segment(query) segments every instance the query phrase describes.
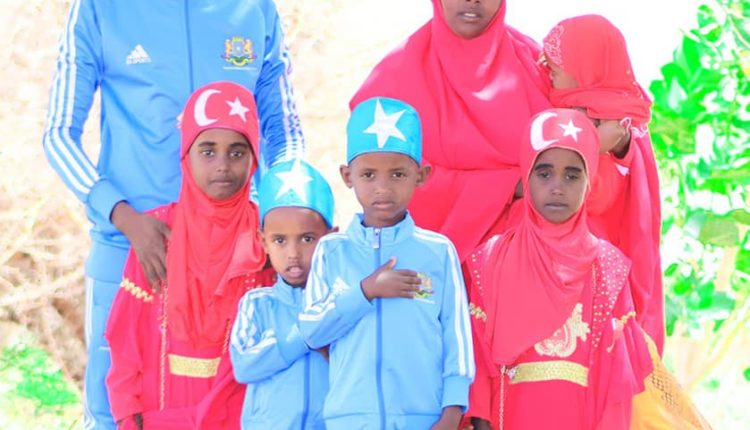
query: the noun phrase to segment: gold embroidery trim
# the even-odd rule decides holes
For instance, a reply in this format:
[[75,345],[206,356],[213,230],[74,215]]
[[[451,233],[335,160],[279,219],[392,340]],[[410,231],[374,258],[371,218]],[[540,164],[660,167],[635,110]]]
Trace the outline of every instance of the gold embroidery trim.
[[138,299],[142,300],[145,302],[152,302],[154,297],[149,293],[126,278],[120,282],[120,287],[124,289]]
[[621,317],[617,320],[618,326],[619,327],[624,327],[628,320],[636,317],[636,311],[632,311],[627,313]]
[[168,354],[170,373],[177,376],[182,376],[198,378],[208,378],[216,376],[220,360],[220,357],[210,359],[187,357],[174,354]]
[[471,302],[469,306],[470,308],[470,315],[482,320],[486,322],[487,317],[486,312],[485,312],[478,306],[472,303]]
[[557,361],[549,361],[526,363],[519,364],[508,370],[511,384],[526,382],[534,382],[560,380],[571,382],[587,388],[588,380],[588,368],[580,364],[568,361],[559,360]]

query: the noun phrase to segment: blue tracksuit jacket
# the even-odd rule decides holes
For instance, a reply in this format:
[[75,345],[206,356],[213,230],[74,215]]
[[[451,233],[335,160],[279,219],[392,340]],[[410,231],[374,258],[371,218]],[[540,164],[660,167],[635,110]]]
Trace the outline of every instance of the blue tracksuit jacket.
[[[52,85],[43,144],[49,161],[70,190],[85,204],[87,215],[93,223],[92,238],[98,243],[127,248],[127,240],[110,224],[110,215],[115,203],[126,200],[140,212],[177,200],[181,180],[179,161],[180,136],[176,121],[188,97],[195,89],[212,81],[233,81],[248,87],[256,97],[261,121],[262,157],[266,165],[303,153],[303,139],[288,76],[291,68],[276,7],[272,0],[129,0],[73,0],[60,42],[56,73]],[[101,144],[97,162],[92,161],[82,149],[81,136],[97,88],[101,89]]]
[[[358,214],[344,233],[334,233],[322,238],[315,251],[299,324],[303,336],[313,349],[330,344],[330,390],[323,408],[327,429],[427,429],[438,420],[443,408],[454,405],[467,408],[469,386],[475,374],[468,306],[460,265],[454,246],[445,236],[415,227],[410,215],[395,226],[384,228],[364,227]],[[397,257],[396,269],[409,269],[418,272],[422,278],[422,289],[415,299],[389,298],[367,301],[360,287],[361,281],[392,257]]]
[[231,334],[230,354],[236,379],[241,383],[248,384],[242,415],[242,429],[325,430],[322,415],[323,402],[328,389],[328,363],[320,353],[309,349],[300,334],[296,317],[302,309],[302,289],[291,287],[279,276],[276,285],[247,292],[240,303],[238,315]]

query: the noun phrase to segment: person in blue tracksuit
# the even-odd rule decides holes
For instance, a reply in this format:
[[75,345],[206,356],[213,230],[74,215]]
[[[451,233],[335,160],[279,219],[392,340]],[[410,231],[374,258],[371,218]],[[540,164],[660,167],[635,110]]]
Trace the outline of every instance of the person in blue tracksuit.
[[302,311],[302,296],[306,285],[313,252],[320,238],[332,229],[334,204],[331,188],[319,172],[303,160],[282,162],[270,169],[262,180],[259,192],[262,240],[277,276],[276,285],[250,291],[242,298],[231,335],[230,354],[236,380],[248,385],[242,413],[242,429],[325,429],[322,415],[323,401],[328,389],[328,349],[322,348],[317,351],[310,349],[301,336],[296,316]]
[[[165,279],[165,240],[169,233],[167,226],[142,212],[178,199],[180,184],[178,117],[189,96],[196,89],[213,81],[234,81],[251,90],[258,103],[261,131],[261,170],[279,161],[303,155],[304,144],[289,77],[291,69],[283,38],[279,15],[273,0],[126,1],[72,0],[60,41],[55,75],[52,83],[43,146],[49,162],[66,185],[85,206],[87,215],[91,222],[92,247],[86,265],[86,337],[89,355],[85,379],[84,428],[113,429],[104,381],[109,365],[109,352],[103,334],[110,307],[120,281],[125,259],[131,244],[152,285]],[[101,101],[101,142],[98,159],[94,161],[83,151],[81,139],[85,122],[98,88]]]
[[403,101],[373,97],[354,107],[347,128],[347,165],[341,167],[341,176],[348,187],[353,188],[364,213],[356,215],[345,232],[331,234],[321,239],[315,251],[304,299],[304,310],[299,316],[299,329],[310,348],[330,347],[330,389],[324,405],[326,429],[456,429],[468,402],[468,391],[474,375],[474,361],[467,301],[459,260],[452,244],[445,236],[416,227],[406,208],[415,189],[422,185],[429,173],[429,167],[421,165],[421,127],[417,112]]

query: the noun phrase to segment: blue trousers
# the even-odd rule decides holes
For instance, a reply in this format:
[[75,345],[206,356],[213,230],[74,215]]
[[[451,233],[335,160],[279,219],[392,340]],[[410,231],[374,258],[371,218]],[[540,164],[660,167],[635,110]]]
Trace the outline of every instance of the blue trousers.
[[110,350],[104,336],[107,321],[112,303],[119,286],[128,249],[109,246],[94,242],[92,249],[86,264],[86,289],[85,334],[88,356],[84,382],[84,430],[116,430],[116,425],[112,417],[105,381],[110,365]]

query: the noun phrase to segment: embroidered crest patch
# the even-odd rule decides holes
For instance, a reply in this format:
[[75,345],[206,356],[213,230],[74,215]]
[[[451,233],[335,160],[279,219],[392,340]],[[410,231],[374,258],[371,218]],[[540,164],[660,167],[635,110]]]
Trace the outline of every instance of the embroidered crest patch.
[[252,40],[248,38],[247,39],[240,36],[236,36],[225,40],[225,51],[222,57],[224,60],[233,65],[238,67],[242,67],[253,62],[257,57],[254,53]]

